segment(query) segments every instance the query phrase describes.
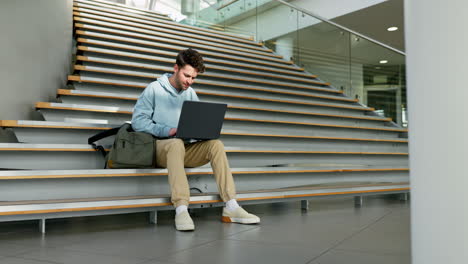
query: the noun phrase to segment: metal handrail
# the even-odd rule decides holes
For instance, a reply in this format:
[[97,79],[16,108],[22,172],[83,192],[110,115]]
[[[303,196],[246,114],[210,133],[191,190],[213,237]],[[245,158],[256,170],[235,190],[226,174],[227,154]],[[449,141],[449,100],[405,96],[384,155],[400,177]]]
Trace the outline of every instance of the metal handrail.
[[348,28],[331,21],[312,12],[308,10],[298,7],[287,2],[283,0],[274,0],[288,6],[301,12],[316,18],[326,23],[330,24],[339,28],[345,31],[349,32],[362,38],[367,40],[384,47],[400,54],[406,56],[406,53],[402,51],[385,44],[378,41],[362,34],[352,30]]
[[233,0],[229,2],[224,4],[219,7],[215,8],[218,10],[222,9],[234,3],[240,1],[238,0]]
[[214,5],[213,3],[213,5],[206,0],[202,0],[203,2],[209,5],[209,7],[213,7]]

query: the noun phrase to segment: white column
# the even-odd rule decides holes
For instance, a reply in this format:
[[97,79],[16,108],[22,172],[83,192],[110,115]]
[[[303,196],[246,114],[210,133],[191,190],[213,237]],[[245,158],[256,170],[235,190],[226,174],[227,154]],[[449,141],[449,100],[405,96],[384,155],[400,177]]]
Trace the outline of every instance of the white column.
[[409,128],[411,183],[412,198],[411,203],[412,252],[413,264],[453,264],[468,263],[468,91],[468,1],[464,0],[443,1],[437,0],[405,0],[405,19],[408,89]]
[[291,36],[283,36],[285,37],[278,38],[276,41],[276,53],[282,56],[285,60],[289,60],[293,58],[294,57],[294,53],[295,39]]

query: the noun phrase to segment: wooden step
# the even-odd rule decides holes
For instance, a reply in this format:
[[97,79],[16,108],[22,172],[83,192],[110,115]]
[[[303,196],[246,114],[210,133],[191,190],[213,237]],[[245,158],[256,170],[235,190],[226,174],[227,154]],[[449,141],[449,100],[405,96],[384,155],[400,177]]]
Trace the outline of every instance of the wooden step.
[[[284,147],[258,146],[254,147],[250,146],[240,147],[224,146],[231,168],[282,166],[293,166],[316,167],[320,165],[337,166],[355,166],[359,167],[376,166],[382,166],[396,168],[408,167],[408,153],[396,150],[382,151],[377,149],[370,151],[365,148],[344,150],[336,145],[333,150],[328,149],[316,150],[299,149]],[[105,163],[103,155],[88,144],[58,144],[0,143],[0,166],[2,170],[8,169],[33,170],[48,170],[55,169],[59,170],[80,169],[86,170],[103,168]],[[288,181],[281,177],[277,181]]]
[[[142,55],[126,52],[115,51],[97,48],[81,46],[78,46],[78,50],[88,54],[87,56],[77,56],[77,61],[94,62],[99,62],[114,65],[119,65],[144,69],[151,69],[161,67],[160,64],[165,65],[174,66],[174,60],[170,58],[166,58],[147,55]],[[291,81],[297,83],[313,84],[323,86],[329,86],[329,83],[318,81],[320,80],[313,80],[318,76],[314,75],[307,76],[305,75],[300,78],[288,75],[274,74],[258,71],[245,70],[237,68],[219,66],[217,65],[204,63],[208,71],[203,74],[210,74],[213,70],[235,74],[240,74],[251,75],[257,77],[266,77],[270,79],[278,79]],[[158,65],[147,63],[129,61],[122,58],[126,58],[132,60],[144,60],[148,62],[157,62]],[[120,60],[110,59],[104,57],[100,57],[98,55],[120,57]],[[258,67],[254,67],[255,70],[258,70]],[[89,55],[88,53],[93,53],[93,55]],[[175,52],[173,56],[176,56]],[[92,56],[95,54],[98,56]]]
[[111,129],[112,127],[107,125],[93,124],[87,124],[59,122],[36,121],[22,120],[0,120],[0,127],[7,128],[43,128],[66,129],[73,129],[92,130],[96,130],[96,134],[98,131]]
[[170,21],[172,21],[173,20],[166,15],[155,11],[154,11],[143,9],[138,8],[123,4],[108,1],[96,0],[89,1],[85,0],[74,0],[74,3],[83,3],[91,5],[106,7],[108,11],[109,10],[115,9],[116,10],[121,10],[129,13],[133,13],[143,15],[149,17],[153,17],[159,19]]
[[231,41],[226,41],[215,38],[210,38],[182,32],[179,31],[167,30],[157,27],[151,26],[147,26],[137,23],[131,23],[114,19],[108,19],[96,16],[92,16],[74,11],[74,22],[82,24],[89,24],[112,28],[115,29],[123,30],[155,36],[163,37],[169,39],[179,40],[184,41],[211,46],[252,53],[253,54],[265,55],[278,58],[282,58],[281,56],[274,54],[272,50],[262,47],[238,43]]
[[87,18],[94,19],[106,22],[112,22],[124,25],[137,27],[142,29],[155,30],[159,32],[169,33],[174,35],[183,36],[196,39],[214,41],[214,42],[226,44],[241,47],[251,48],[257,50],[267,51],[272,52],[272,50],[267,48],[261,43],[252,42],[246,43],[235,40],[226,40],[222,38],[219,38],[219,35],[208,36],[203,34],[195,34],[194,32],[190,32],[190,33],[171,28],[167,28],[167,26],[161,26],[146,20],[122,16],[106,12],[93,11],[93,10],[75,7],[73,9],[73,15],[82,18]]
[[[127,13],[120,11],[113,10],[91,5],[87,3],[80,1],[74,1],[74,6],[80,8],[84,8],[87,10],[91,9],[92,10],[101,11],[106,13],[122,15],[126,17],[142,19],[153,25],[157,25],[163,27],[174,29],[176,29],[180,31],[191,32],[191,33],[196,32],[199,34],[207,35],[225,39],[234,40],[245,43],[254,43],[252,37],[245,37],[220,31],[214,30],[193,26],[183,24],[171,21],[168,21],[157,18],[152,18],[146,17],[136,14]],[[259,42],[255,44],[260,45]]]
[[[238,84],[214,80],[207,80],[203,78],[206,74],[201,74],[197,79],[195,84],[231,88],[248,91],[263,92],[271,94],[275,94],[290,95],[294,96],[315,98],[335,101],[350,102],[355,103],[359,100],[340,96],[327,96],[314,94],[306,92],[311,91],[316,91],[340,94],[342,91],[320,88],[303,86],[268,82],[258,81],[257,82],[274,85],[278,85],[306,90],[305,92],[296,92],[285,90],[281,88],[266,88],[263,86],[259,86],[247,84]],[[100,73],[108,75],[112,75],[143,78],[147,79],[148,84],[163,75],[161,74],[155,74],[125,70],[119,70],[108,68],[90,66],[76,65],[74,67],[74,71],[83,71],[95,73]],[[165,68],[169,72],[170,66]],[[245,80],[249,82],[251,80]]]
[[[146,88],[149,83],[137,82],[122,81],[118,81],[111,79],[87,77],[76,75],[70,75],[67,80],[71,81],[85,83],[89,83],[107,85],[127,87],[143,89]],[[270,99],[262,99],[265,101],[287,103],[304,105],[325,107],[347,109],[351,110],[366,111],[373,111],[376,109],[368,107],[348,105],[330,104],[311,102],[305,102],[288,100]],[[234,88],[239,86],[231,85],[227,85],[226,83],[226,87],[230,87]],[[208,84],[208,82],[204,82],[203,84]],[[245,95],[244,98],[248,98]],[[252,98],[257,98],[255,97],[249,97]]]
[[[91,52],[100,54],[115,55],[120,57],[124,57],[136,59],[140,59],[157,62],[166,62],[174,65],[174,59],[177,55],[177,53],[154,49],[144,48],[140,47],[114,43],[104,41],[82,38],[78,38],[77,41],[83,44],[95,45],[109,48],[111,49],[104,49],[91,46],[85,46],[79,45],[77,49],[82,52]],[[264,67],[248,63],[238,63],[231,61],[215,59],[205,55],[204,61],[208,63],[226,65],[229,67],[239,67],[243,69],[235,68],[235,70],[252,69],[259,71],[269,72],[314,79],[317,76],[306,73],[294,71],[300,68],[295,68],[288,70],[276,69],[275,66],[268,63],[264,64],[270,67]],[[220,66],[206,64],[207,68],[220,69],[224,69]],[[164,56],[167,58],[156,57],[156,56],[134,53],[139,52]],[[315,80],[313,84],[328,86],[330,84],[321,82],[315,83]],[[112,50],[113,49],[124,49],[132,52]]]
[[[288,111],[276,109],[270,109],[255,107],[257,108],[249,107],[243,107],[230,104],[232,105],[227,106],[232,109],[260,111],[276,113],[281,113],[301,115],[319,116],[323,117],[351,119],[365,120],[385,122],[389,122],[392,120],[390,118],[378,117],[366,116],[338,115],[308,112]],[[139,96],[133,95],[117,94],[98,92],[83,91],[79,90],[59,89],[57,92],[58,95],[86,97],[97,98],[101,98],[121,100],[127,100],[136,102]],[[244,99],[255,101],[278,102],[285,103],[296,104],[296,102],[287,101],[283,100],[266,100],[261,98],[241,96],[229,95],[227,94],[215,93],[197,92],[198,95],[207,95],[214,96],[235,98]]]
[[[99,131],[111,129],[112,127],[103,125],[91,124],[77,124],[62,122],[33,121],[19,120],[21,121],[13,120],[0,120],[0,127],[9,128],[36,128],[59,129],[69,130],[70,129],[87,130],[96,131],[93,133],[98,133]],[[361,138],[339,137],[308,136],[300,135],[263,134],[244,132],[236,132],[222,131],[220,135],[229,136],[252,137],[281,138],[286,139],[290,138],[295,139],[323,140],[338,141],[382,142],[395,143],[403,143],[407,144],[409,140],[403,139],[377,139]]]
[[[135,48],[146,49],[149,47],[152,49],[166,49],[178,52],[183,49],[190,48],[190,46],[185,45],[177,46],[164,44],[159,42],[139,40],[137,39],[112,35],[81,30],[76,30],[75,34],[79,37],[77,42],[86,44],[99,43],[97,40],[91,38],[98,38],[99,40],[125,42],[123,45],[135,45]],[[268,66],[276,68],[287,69],[287,70],[303,72],[305,70],[296,66],[291,62],[272,60],[265,61],[261,59],[236,56],[227,54],[222,51],[221,52],[203,51],[200,51],[204,57],[211,58],[216,58],[241,62]],[[113,47],[122,47],[121,43],[114,43]],[[143,46],[145,47],[138,47],[138,45]]]
[[[157,207],[172,206],[169,195],[158,195],[156,196],[109,197],[100,198],[41,200],[5,202],[0,203],[0,216],[15,215],[47,214],[68,212],[114,210],[128,208],[148,208],[148,211]],[[382,183],[360,184],[353,184],[313,187],[303,187],[261,190],[246,192],[238,192],[237,199],[240,203],[251,201],[258,203],[262,200],[274,200],[303,199],[320,196],[338,196],[364,194],[400,193],[409,191],[409,182],[398,182],[396,183]],[[194,194],[190,199],[190,204],[202,204],[221,203],[222,201],[217,194],[213,193],[207,194]]]
[[[102,169],[100,170],[38,170],[0,171],[0,180],[15,180],[38,179],[75,178],[90,178],[113,177],[130,177],[153,176],[167,176],[167,169]],[[351,167],[345,168],[340,168],[320,167],[316,168],[308,167],[256,167],[254,168],[232,168],[231,173],[235,175],[262,174],[292,174],[315,173],[335,173],[358,172],[386,172],[397,171],[406,172],[410,170],[407,168],[388,168],[384,167],[356,168]],[[211,168],[186,168],[185,170],[187,175],[204,175],[213,173]]]
[[148,41],[156,43],[164,43],[167,45],[178,45],[173,47],[178,50],[189,48],[194,48],[198,50],[203,54],[207,51],[215,52],[224,54],[228,54],[239,57],[243,57],[264,60],[281,64],[292,65],[294,62],[284,60],[280,57],[276,56],[260,55],[250,52],[232,50],[199,44],[192,44],[185,42],[187,41],[172,40],[164,38],[137,33],[133,33],[127,31],[110,29],[106,27],[101,27],[78,23],[75,23],[74,26],[76,30],[76,35],[93,36],[99,37],[99,34],[111,35],[120,38],[121,42],[125,38]]
[[[310,84],[314,84],[324,86],[328,85],[326,83],[310,80],[300,80],[296,78],[285,77],[269,74],[264,74],[260,72],[252,72],[233,69],[226,70],[222,67],[218,67],[219,70],[226,71],[230,73],[245,74],[253,75],[253,77],[268,77],[271,79],[263,78],[256,78],[241,76],[239,76],[209,72],[217,67],[213,65],[206,65],[207,69],[204,73],[200,73],[199,76],[209,77],[214,78],[232,80],[241,82],[265,84],[275,86],[282,86],[303,89],[309,90],[310,86],[298,84],[298,82],[302,82]],[[141,70],[150,70],[170,72],[173,72],[173,67],[167,66],[158,66],[150,64],[138,63],[126,61],[102,58],[86,56],[77,56],[76,60],[81,63],[88,62],[114,66],[129,67]],[[290,83],[273,80],[271,78],[288,80]],[[160,62],[162,62],[174,64],[173,60],[168,59]],[[343,91],[337,91],[338,95]]]
[[[403,132],[407,132],[407,129],[397,128],[371,127],[347,126],[342,125],[324,124],[315,123],[299,122],[284,121],[274,120],[264,120],[244,118],[234,118],[226,117],[225,120],[238,121],[265,123],[287,124],[291,125],[314,126],[339,128],[369,130],[382,131]],[[72,106],[64,104],[43,102],[39,102],[35,105],[37,109],[53,109],[75,111],[97,112],[106,113],[126,114],[131,115],[133,111],[121,110],[116,107],[103,107],[88,105],[76,106]]]
[[[39,144],[17,143],[0,143],[0,151],[42,152],[96,152],[96,150],[91,146],[87,144]],[[252,153],[275,154],[319,154],[324,155],[328,154],[333,155],[380,155],[403,156],[407,156],[409,153],[397,152],[365,152],[343,151],[306,151],[302,150],[280,149],[249,149],[238,147],[225,147],[226,153]]]

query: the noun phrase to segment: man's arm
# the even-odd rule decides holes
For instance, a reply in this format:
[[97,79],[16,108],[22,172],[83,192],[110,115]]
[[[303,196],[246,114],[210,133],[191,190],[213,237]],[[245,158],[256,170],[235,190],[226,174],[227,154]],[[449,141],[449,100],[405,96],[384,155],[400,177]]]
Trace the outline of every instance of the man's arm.
[[162,124],[155,123],[152,119],[154,112],[155,106],[154,104],[155,94],[150,84],[143,92],[139,97],[134,109],[132,117],[132,126],[135,131],[149,133],[157,137],[166,137],[170,136],[170,132],[171,128]]
[[195,91],[193,91],[192,100],[193,101],[200,101]]
[[176,135],[177,131],[177,128],[171,128],[169,131],[169,136],[171,137],[175,135]]

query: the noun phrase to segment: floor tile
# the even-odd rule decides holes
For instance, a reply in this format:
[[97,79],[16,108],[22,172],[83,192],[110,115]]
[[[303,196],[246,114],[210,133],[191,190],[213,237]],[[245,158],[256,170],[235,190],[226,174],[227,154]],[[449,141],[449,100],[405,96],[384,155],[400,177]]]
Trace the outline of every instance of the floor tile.
[[1,244],[0,242],[0,256],[3,257],[14,256],[18,254],[24,253],[35,249],[37,248],[32,247],[14,244],[6,242],[2,242]]
[[197,232],[177,232],[172,226],[167,228],[161,227],[155,227],[152,229],[144,229],[125,233],[117,234],[116,233],[105,235],[64,247],[65,249],[85,252],[98,253],[108,255],[138,257],[149,259],[167,255],[171,253],[200,245],[213,240],[203,236],[199,236]]
[[306,262],[319,254],[319,251],[308,247],[286,246],[246,241],[230,240],[218,240],[198,247],[176,253],[162,260],[173,261],[184,264],[193,263],[216,264],[222,263],[225,264],[237,264],[241,263],[272,264],[302,264]]
[[263,243],[268,243],[280,245],[307,246],[322,250],[325,250],[335,245],[359,230],[357,230],[351,226],[343,225],[327,225],[323,224],[322,226],[314,225],[301,225],[297,223],[291,223],[290,227],[278,226],[268,226],[264,227],[262,226],[256,229],[230,236],[230,239],[241,241],[247,241]]
[[409,212],[399,212],[397,213],[391,213],[373,225],[366,229],[340,244],[336,249],[358,251],[372,253],[409,255],[411,246],[410,241],[410,221]]
[[7,223],[0,223],[0,263],[86,263],[124,263],[147,264],[202,263],[306,263],[314,260],[314,264],[339,262],[343,259],[354,260],[358,263],[391,263],[396,260],[406,264],[410,254],[410,203],[388,198],[365,198],[363,207],[354,207],[354,198],[334,198],[319,200],[312,200],[308,211],[301,210],[300,202],[294,202],[253,205],[244,205],[245,209],[261,217],[261,225],[246,225],[222,223],[220,219],[222,208],[207,208],[190,210],[196,226],[195,232],[178,232],[174,226],[174,210],[158,212],[158,222],[156,225],[148,223],[148,213],[143,213],[48,220],[45,236],[39,232],[36,221],[27,221]]
[[57,246],[61,246],[82,241],[85,236],[84,234],[78,234],[74,235],[72,234],[42,234],[37,230],[35,231],[23,232],[11,235],[0,235],[0,244],[6,243],[10,243],[30,247],[42,247],[51,246],[49,247]]
[[411,264],[411,257],[408,255],[390,255],[374,254],[359,252],[345,251],[333,250],[328,252],[322,256],[307,264],[336,264],[340,263],[353,264],[377,264],[375,263],[384,264]]
[[36,260],[32,260],[20,258],[14,257],[7,257],[9,258],[4,258],[0,259],[0,263],[3,264],[50,264],[52,263],[57,264],[57,263],[45,261]]
[[140,264],[180,264],[182,263],[172,262],[171,260],[171,262],[160,260],[148,260],[150,261],[145,261],[141,263],[137,263]]
[[335,208],[328,210],[322,209],[303,212],[298,211],[287,214],[270,214],[268,213],[264,215],[262,222],[257,229],[250,230],[229,236],[229,239],[263,242],[274,243],[288,245],[307,245],[317,249],[326,250],[336,245],[354,234],[359,232],[374,223],[389,212],[386,210],[363,210],[348,206],[345,208]]
[[28,259],[46,261],[68,264],[96,263],[103,264],[135,264],[140,263],[145,260],[141,258],[136,258],[120,256],[110,256],[106,255],[89,253],[85,252],[80,252],[67,250],[60,248],[44,248],[23,254],[15,256],[21,258]]
[[262,226],[270,225],[275,226],[282,224],[287,225],[289,221],[304,222],[308,222],[313,221],[313,223],[352,224],[361,227],[363,227],[389,213],[390,211],[384,206],[364,208],[354,208],[354,200],[340,198],[342,199],[335,199],[330,201],[326,200],[310,201],[310,209],[307,211],[301,210],[299,202],[282,203],[272,204],[267,207],[261,207],[256,210],[253,207],[253,213],[258,213],[262,220]]
[[98,237],[110,235],[114,233],[119,234],[128,230],[137,229],[143,227],[153,227],[153,225],[148,223],[147,214],[128,214],[128,215],[85,217],[81,217],[62,219],[47,220],[46,230],[46,234],[41,234],[37,226],[37,221],[25,221],[31,227],[27,228],[23,224],[16,228],[19,224],[0,223],[0,229],[9,230],[9,232],[0,232],[0,244],[5,242],[22,245],[41,247],[53,247],[69,245]]

